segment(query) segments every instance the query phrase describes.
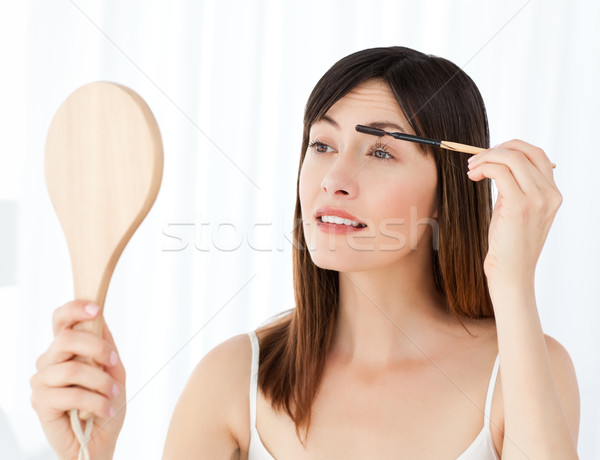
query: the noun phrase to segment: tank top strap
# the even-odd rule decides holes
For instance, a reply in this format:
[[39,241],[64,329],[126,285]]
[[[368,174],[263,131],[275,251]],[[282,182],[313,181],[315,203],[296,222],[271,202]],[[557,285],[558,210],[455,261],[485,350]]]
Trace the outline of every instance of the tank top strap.
[[497,354],[493,369],[491,375],[487,393],[485,405],[484,420],[484,427],[489,428],[490,423],[491,407],[492,399],[497,378],[499,367],[499,354]]
[[250,427],[254,427],[256,423],[256,409],[257,389],[257,385],[259,365],[259,343],[256,335],[254,331],[250,331],[248,334],[250,338],[252,346],[252,361],[250,381],[250,391],[249,395],[250,407]]

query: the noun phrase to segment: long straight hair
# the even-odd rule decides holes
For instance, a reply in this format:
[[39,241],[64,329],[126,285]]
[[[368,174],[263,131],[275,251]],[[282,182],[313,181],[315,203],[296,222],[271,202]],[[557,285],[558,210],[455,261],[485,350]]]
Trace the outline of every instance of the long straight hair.
[[[354,53],[338,61],[319,81],[311,93],[305,108],[303,137],[298,172],[293,241],[293,267],[295,307],[281,319],[265,326],[260,333],[260,356],[258,385],[275,410],[284,410],[295,423],[297,437],[304,445],[310,428],[311,410],[322,375],[337,320],[338,306],[339,272],[318,267],[313,263],[305,243],[299,195],[299,176],[307,148],[311,125],[322,118],[333,104],[362,82],[377,78],[388,84],[402,111],[416,135],[459,142],[485,148],[489,148],[489,130],[484,102],[474,82],[458,67],[448,60],[403,47],[368,49]],[[494,316],[483,267],[488,245],[488,232],[492,209],[491,183],[488,178],[475,183],[467,178],[467,155],[434,147],[421,147],[425,155],[434,155],[438,177],[438,249],[433,251],[433,276],[437,289],[445,300],[446,307],[466,329],[460,318],[485,318]],[[300,435],[301,427],[305,427],[304,441]]]

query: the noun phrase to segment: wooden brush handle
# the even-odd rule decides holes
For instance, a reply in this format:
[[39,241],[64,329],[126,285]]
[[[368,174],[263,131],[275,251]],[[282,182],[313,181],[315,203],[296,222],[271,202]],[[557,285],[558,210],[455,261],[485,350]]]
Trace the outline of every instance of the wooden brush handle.
[[[440,147],[443,148],[454,151],[471,154],[475,155],[484,151],[488,149],[486,149],[459,143],[446,141],[441,141]],[[555,163],[551,163],[553,169],[557,167]]]
[[483,151],[488,150],[486,149],[472,146],[455,142],[441,141],[440,146],[442,148],[454,151],[472,154],[477,154]]

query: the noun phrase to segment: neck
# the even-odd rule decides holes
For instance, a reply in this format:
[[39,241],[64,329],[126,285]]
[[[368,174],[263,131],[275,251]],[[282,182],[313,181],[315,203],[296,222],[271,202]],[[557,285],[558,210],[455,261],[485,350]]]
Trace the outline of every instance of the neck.
[[362,272],[339,272],[339,308],[336,329],[331,350],[335,357],[345,364],[363,367],[381,367],[390,366],[402,359],[422,357],[428,342],[428,338],[438,333],[441,327],[446,327],[456,321],[451,315],[444,310],[444,300],[436,290],[433,278],[430,254],[424,257],[416,252],[402,258],[399,264]]

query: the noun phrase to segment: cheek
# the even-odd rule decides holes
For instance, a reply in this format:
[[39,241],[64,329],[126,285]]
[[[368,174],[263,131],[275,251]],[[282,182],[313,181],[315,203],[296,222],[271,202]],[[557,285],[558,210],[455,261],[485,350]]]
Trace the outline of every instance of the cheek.
[[316,185],[317,179],[314,171],[311,170],[310,162],[304,161],[301,167],[298,186],[299,188],[299,196],[303,217],[306,212],[310,212],[309,207],[314,205],[314,195],[318,192],[318,188]]
[[372,185],[381,189],[377,195],[380,198],[377,203],[372,203],[379,211],[380,216],[392,217],[402,217],[407,218],[411,215],[411,211],[420,217],[423,216],[431,216],[434,210],[435,189],[435,178],[430,177],[421,181],[406,181],[389,184],[384,189],[380,183]]

